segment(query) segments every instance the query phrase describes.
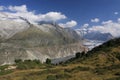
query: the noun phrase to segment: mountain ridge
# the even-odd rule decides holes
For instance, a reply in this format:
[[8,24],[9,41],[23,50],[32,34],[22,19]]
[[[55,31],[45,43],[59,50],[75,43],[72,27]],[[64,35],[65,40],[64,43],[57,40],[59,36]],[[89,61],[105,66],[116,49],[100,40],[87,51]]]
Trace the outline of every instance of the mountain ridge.
[[[43,24],[33,24],[31,23],[27,20],[23,18],[21,19],[25,21],[24,22],[26,25],[22,24],[23,22],[17,22],[11,20],[12,23],[9,24],[10,23],[7,23],[8,25],[6,26],[10,25],[16,28],[11,28],[11,32],[15,30],[17,31],[13,33],[15,34],[13,35],[8,38],[3,39],[0,43],[0,53],[1,55],[0,60],[1,58],[0,64],[4,64],[6,63],[11,64],[9,63],[13,64],[15,59],[19,59],[19,58],[24,60],[27,59],[38,59],[42,62],[46,62],[44,61],[48,58],[52,59],[56,58],[65,57],[70,55],[74,55],[75,53],[79,51],[83,51],[85,47],[82,44],[81,38],[73,31],[75,30],[70,30],[62,28],[58,25],[54,24],[50,23],[52,24],[41,23]],[[18,23],[22,25],[21,26],[24,28],[19,30],[19,28],[16,24]],[[5,19],[2,24],[6,24],[6,21]],[[16,25],[12,25],[13,22]],[[1,25],[0,25],[0,26],[4,27]],[[9,29],[8,30],[9,32]]]

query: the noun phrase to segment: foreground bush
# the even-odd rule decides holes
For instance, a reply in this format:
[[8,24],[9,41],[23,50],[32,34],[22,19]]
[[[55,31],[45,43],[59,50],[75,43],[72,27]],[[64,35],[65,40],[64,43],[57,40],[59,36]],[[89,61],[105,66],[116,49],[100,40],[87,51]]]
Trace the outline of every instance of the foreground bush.
[[47,58],[46,60],[46,64],[51,64],[51,59]]
[[25,60],[23,61],[19,59],[20,60],[15,60],[16,66],[17,64],[17,69],[33,69],[38,68],[43,64],[38,60]]

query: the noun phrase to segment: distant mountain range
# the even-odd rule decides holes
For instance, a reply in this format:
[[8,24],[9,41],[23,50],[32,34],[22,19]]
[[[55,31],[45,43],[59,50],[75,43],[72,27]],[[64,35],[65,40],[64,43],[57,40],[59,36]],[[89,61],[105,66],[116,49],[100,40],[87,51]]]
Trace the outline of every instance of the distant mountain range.
[[113,36],[109,33],[103,33],[96,31],[90,31],[89,29],[85,28],[80,28],[82,29],[77,29],[76,31],[78,35],[82,37],[84,46],[88,47],[90,50],[95,47],[100,45],[109,40],[114,38],[114,36]]
[[86,29],[79,29],[75,31],[79,34],[79,35],[83,37],[83,39],[93,40],[102,41],[107,41],[114,38],[114,36],[113,36],[109,33],[103,33],[96,31],[90,31]]
[[106,41],[107,41],[113,38],[113,36],[109,33],[105,33],[95,32],[91,32],[84,35],[85,40],[86,39],[93,40]]

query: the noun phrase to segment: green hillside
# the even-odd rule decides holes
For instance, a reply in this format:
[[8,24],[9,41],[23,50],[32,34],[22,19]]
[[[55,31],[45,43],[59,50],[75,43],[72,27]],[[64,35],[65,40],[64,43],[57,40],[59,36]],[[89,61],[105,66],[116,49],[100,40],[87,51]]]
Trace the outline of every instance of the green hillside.
[[92,65],[100,65],[100,66],[104,65],[102,66],[106,65],[104,66],[108,65],[119,64],[120,56],[120,38],[115,38],[117,39],[113,39],[105,43],[104,44],[97,47],[96,47],[87,53],[82,56],[84,57],[75,60],[71,62],[75,62],[80,61],[80,62]]

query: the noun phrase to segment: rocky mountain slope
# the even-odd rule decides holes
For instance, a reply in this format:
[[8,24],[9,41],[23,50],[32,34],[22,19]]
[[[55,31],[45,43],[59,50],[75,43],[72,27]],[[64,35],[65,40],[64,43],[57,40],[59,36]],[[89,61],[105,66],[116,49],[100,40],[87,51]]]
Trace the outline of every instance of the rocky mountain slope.
[[[29,59],[38,59],[42,62],[43,62],[48,58],[54,59],[55,58],[65,57],[70,55],[74,55],[76,52],[84,50],[84,48],[81,43],[80,38],[74,30],[66,29],[61,28],[59,25],[53,23],[49,23],[33,24],[31,23],[27,20],[21,17],[16,17],[18,18],[5,18],[3,21],[1,18],[0,23],[0,64],[9,64],[13,63],[15,59],[24,59],[22,60]],[[16,21],[16,19],[18,20],[19,18],[19,21]]]

